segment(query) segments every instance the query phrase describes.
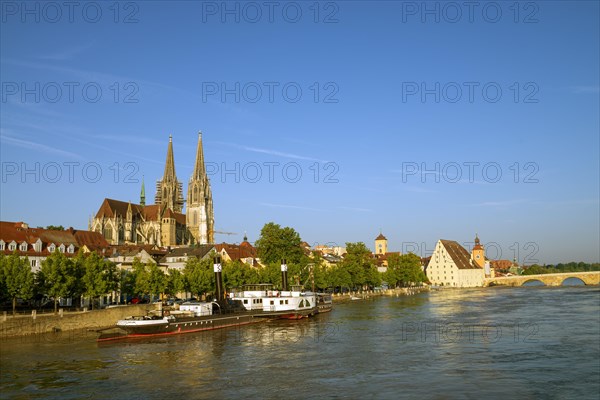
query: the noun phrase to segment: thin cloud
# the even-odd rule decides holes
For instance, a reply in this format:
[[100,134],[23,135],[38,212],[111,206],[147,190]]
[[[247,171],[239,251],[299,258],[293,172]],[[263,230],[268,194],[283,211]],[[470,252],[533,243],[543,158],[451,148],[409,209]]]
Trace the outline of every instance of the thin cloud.
[[302,206],[290,205],[281,204],[265,203],[259,203],[259,205],[267,207],[277,208],[294,209],[310,211],[320,211],[318,212],[325,211],[325,210],[307,207]]
[[276,156],[286,158],[302,160],[308,161],[312,161],[324,163],[329,162],[328,160],[324,160],[292,153],[283,152],[276,150],[261,148],[249,146],[235,144],[226,142],[215,142],[216,144],[220,144],[232,146],[239,149],[251,152]]
[[8,137],[3,129],[0,140],[8,145],[12,145],[30,150],[37,151],[44,153],[50,153],[71,158],[82,159],[80,155],[39,143],[29,141],[9,136]]

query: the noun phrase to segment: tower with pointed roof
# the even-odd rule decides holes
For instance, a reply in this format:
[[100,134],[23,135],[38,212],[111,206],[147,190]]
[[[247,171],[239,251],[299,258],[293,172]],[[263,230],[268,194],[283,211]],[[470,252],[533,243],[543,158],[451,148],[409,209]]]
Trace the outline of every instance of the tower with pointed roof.
[[202,133],[199,131],[195,165],[188,184],[186,219],[186,224],[196,243],[203,244],[207,244],[214,243],[214,216],[212,194],[205,166],[202,141]]
[[183,209],[183,194],[182,183],[178,181],[176,176],[172,142],[172,137],[170,134],[165,168],[162,180],[157,181],[156,188],[155,204],[160,206],[160,210],[164,211],[170,209],[177,213],[181,213]]
[[144,178],[143,176],[142,181],[140,196],[140,204],[141,206],[145,206],[145,189]]
[[476,234],[474,248],[473,246],[471,257],[472,261],[480,267],[483,268],[485,264],[485,252],[484,248],[480,243],[480,239],[478,238],[478,234]]
[[388,242],[386,237],[380,232],[380,233],[375,239],[375,254],[386,254],[387,252],[387,248]]

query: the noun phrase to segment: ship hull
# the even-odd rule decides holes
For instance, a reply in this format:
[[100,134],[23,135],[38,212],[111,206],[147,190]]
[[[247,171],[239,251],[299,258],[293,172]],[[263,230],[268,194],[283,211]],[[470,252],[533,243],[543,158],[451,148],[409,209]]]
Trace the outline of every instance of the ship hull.
[[206,317],[173,319],[164,323],[160,319],[154,324],[137,325],[133,324],[125,325],[117,325],[117,328],[122,331],[121,334],[115,334],[114,330],[104,335],[102,333],[97,341],[115,340],[119,339],[136,338],[166,336],[220,329],[262,322],[266,320],[262,318],[256,318],[256,315],[234,315],[220,316],[216,315]]

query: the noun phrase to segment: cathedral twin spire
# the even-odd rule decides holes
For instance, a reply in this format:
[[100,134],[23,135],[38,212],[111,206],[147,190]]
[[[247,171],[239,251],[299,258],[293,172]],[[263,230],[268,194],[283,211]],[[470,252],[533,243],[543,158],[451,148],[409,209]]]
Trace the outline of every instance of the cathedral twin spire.
[[172,142],[172,135],[170,135],[164,172],[162,180],[157,181],[156,188],[155,204],[160,205],[162,210],[170,209],[176,212],[181,213],[183,209],[184,200],[183,199],[183,190],[182,183],[177,180],[175,169]]
[[[205,167],[201,132],[199,132],[195,164],[188,185],[186,219],[186,226],[197,244],[214,243],[214,216],[211,190]],[[170,134],[164,173],[162,180],[157,181],[155,203],[160,206],[162,212],[170,209],[178,213],[182,212],[184,203],[182,183],[177,180],[175,169],[172,140],[172,136]]]

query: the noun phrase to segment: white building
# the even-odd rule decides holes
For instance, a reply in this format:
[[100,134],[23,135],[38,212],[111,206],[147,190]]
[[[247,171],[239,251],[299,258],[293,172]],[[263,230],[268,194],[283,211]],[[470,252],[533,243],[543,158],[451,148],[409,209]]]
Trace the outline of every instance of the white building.
[[427,277],[433,285],[456,287],[479,287],[483,286],[484,280],[484,269],[475,263],[469,252],[456,241],[444,240],[439,240],[437,243],[426,271]]

